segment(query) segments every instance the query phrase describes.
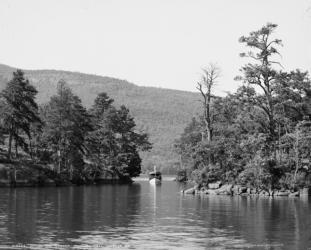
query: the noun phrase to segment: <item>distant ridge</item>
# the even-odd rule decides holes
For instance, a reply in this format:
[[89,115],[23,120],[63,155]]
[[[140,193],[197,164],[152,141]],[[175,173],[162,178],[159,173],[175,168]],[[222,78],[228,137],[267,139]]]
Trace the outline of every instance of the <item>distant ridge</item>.
[[[153,148],[151,152],[142,154],[144,167],[150,167],[155,164],[163,170],[179,162],[177,156],[173,151],[173,145],[174,141],[194,115],[200,112],[201,108],[199,100],[199,96],[197,93],[170,89],[138,86],[127,81],[109,77],[82,73],[58,70],[24,70],[27,77],[39,92],[37,100],[40,104],[48,101],[56,92],[57,83],[60,79],[64,79],[70,86],[74,93],[78,95],[86,107],[90,107],[93,103],[94,98],[101,92],[106,92],[109,96],[115,100],[116,105],[126,105],[130,110],[135,119],[138,128],[149,133]],[[12,77],[12,72],[17,69],[0,63],[0,90],[3,89],[7,81]]]

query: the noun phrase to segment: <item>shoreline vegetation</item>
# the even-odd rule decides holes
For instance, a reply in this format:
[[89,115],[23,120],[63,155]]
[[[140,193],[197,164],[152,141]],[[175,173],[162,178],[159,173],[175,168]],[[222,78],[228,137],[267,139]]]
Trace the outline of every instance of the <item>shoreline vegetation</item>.
[[129,114],[129,110],[124,106],[117,108],[113,105],[114,100],[109,97],[105,92],[99,93],[94,102],[93,106],[88,110],[83,106],[80,98],[73,93],[64,80],[59,80],[57,87],[57,94],[53,96],[44,104],[40,106],[36,103],[37,90],[32,85],[21,70],[17,70],[0,94],[0,186],[52,186],[75,185],[109,183],[131,183],[133,177],[139,176],[141,172],[141,160],[139,152],[151,150],[151,146],[146,133],[136,130],[136,125],[133,117]]
[[69,177],[64,174],[59,174],[54,170],[52,166],[27,160],[22,161],[18,160],[19,161],[12,161],[4,163],[0,163],[0,187],[58,187],[62,186],[85,185],[115,184],[128,184],[134,182],[129,176],[119,175],[114,171],[104,170],[102,174],[92,179],[87,179],[85,178],[78,181],[76,180],[70,180]]
[[[282,41],[273,35],[278,25],[269,23],[260,29],[240,38],[239,42],[247,47],[247,51],[239,56],[251,60],[240,69],[241,75],[235,78],[242,83],[235,93],[228,93],[225,97],[214,96],[213,91],[222,74],[218,65],[211,64],[203,70],[202,78],[196,86],[201,96],[203,111],[201,116],[194,117],[174,145],[176,152],[180,157],[180,168],[176,180],[181,182],[188,181],[196,184],[193,188],[181,191],[186,194],[204,194],[253,196],[291,196],[308,195],[311,184],[311,82],[308,71],[297,70],[286,72],[278,60],[280,55],[278,48],[282,45]],[[78,96],[73,93],[65,81],[60,79],[57,85],[57,93],[40,106],[36,103],[37,90],[29,81],[21,70],[17,70],[0,94],[0,186],[16,187],[21,186],[49,186],[88,185],[104,183],[129,183],[141,174],[141,160],[139,152],[150,150],[152,146],[146,133],[137,130],[134,119],[125,106],[115,107],[114,102],[105,92],[99,93],[90,109],[86,109]]]
[[196,185],[192,188],[182,192],[186,194],[224,194],[231,195],[236,194],[244,196],[252,195],[269,196],[288,196],[309,195],[309,189],[311,185],[311,82],[308,71],[298,69],[287,72],[282,65],[279,49],[283,45],[281,39],[275,38],[276,24],[268,23],[258,30],[250,32],[247,36],[240,37],[239,41],[247,50],[239,55],[248,61],[240,68],[240,75],[234,79],[242,83],[235,93],[228,93],[225,97],[214,96],[213,91],[221,76],[221,71],[218,65],[212,64],[203,69],[202,78],[197,84],[197,89],[201,95],[203,111],[201,116],[194,117],[175,144],[176,152],[180,155],[181,169],[177,179],[190,181]]

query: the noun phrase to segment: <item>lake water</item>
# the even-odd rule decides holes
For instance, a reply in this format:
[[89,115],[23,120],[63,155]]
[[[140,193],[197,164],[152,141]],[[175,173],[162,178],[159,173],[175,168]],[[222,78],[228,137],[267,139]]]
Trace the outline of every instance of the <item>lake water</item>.
[[162,186],[153,187],[146,181],[140,180],[131,185],[116,185],[46,188],[32,188],[0,189],[0,249],[138,249],[311,249],[311,201],[306,198],[259,198],[216,196],[182,196],[179,191],[184,187],[173,181],[163,181]]

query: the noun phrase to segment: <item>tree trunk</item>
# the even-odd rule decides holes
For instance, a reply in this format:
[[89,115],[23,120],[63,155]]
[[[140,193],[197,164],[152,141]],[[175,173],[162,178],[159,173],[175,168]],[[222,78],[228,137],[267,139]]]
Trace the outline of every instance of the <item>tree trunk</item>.
[[10,130],[9,136],[9,140],[8,155],[8,159],[11,159],[11,155],[12,143],[12,136],[13,138],[12,133]]
[[[212,127],[211,110],[212,90],[213,87],[216,82],[217,78],[220,76],[219,73],[219,68],[215,65],[211,64],[208,69],[203,69],[204,73],[202,77],[202,81],[197,83],[197,88],[200,92],[203,98],[204,110],[204,114],[203,112],[204,117],[205,129],[206,136],[204,139],[203,136],[201,141],[206,140],[208,143],[212,141],[213,133]],[[214,158],[212,154],[209,154],[208,158],[208,162],[209,166],[214,160],[212,159]]]
[[296,132],[296,136],[295,151],[295,159],[296,167],[294,175],[294,184],[296,181],[296,179],[299,167],[299,135],[297,130]]
[[[205,119],[206,132],[207,138],[206,138],[209,143],[212,141],[212,136],[211,121],[210,106],[210,102],[211,102],[210,98],[211,92],[210,94],[210,89],[209,87],[207,94],[205,109]],[[209,166],[212,162],[213,156],[210,154],[209,153],[208,160],[208,161]]]
[[59,149],[57,153],[58,153],[58,164],[57,173],[60,174],[61,170],[61,153]]
[[69,178],[71,182],[73,179],[73,167],[71,162],[70,166],[70,170],[69,171],[70,177]]
[[281,165],[282,157],[282,153],[280,140],[281,134],[280,124],[278,124],[278,147],[279,161],[279,165],[278,163],[279,167]]
[[30,136],[28,137],[29,141],[29,153],[32,160],[33,158],[32,145],[31,141],[31,137]]
[[18,141],[16,136],[15,139],[15,158],[18,158]]

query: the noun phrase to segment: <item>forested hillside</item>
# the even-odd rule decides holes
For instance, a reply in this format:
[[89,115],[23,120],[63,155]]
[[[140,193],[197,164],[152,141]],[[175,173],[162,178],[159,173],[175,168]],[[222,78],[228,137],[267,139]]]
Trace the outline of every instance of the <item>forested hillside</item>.
[[[163,169],[171,167],[179,163],[179,158],[173,151],[174,140],[180,135],[186,125],[194,115],[200,112],[201,108],[198,94],[190,92],[149,87],[141,87],[123,80],[112,78],[74,72],[51,70],[25,70],[26,76],[37,89],[39,93],[37,99],[39,104],[47,102],[51,96],[55,94],[57,89],[57,82],[61,79],[65,80],[74,93],[78,95],[86,107],[90,107],[98,93],[105,92],[115,100],[116,105],[126,105],[134,117],[139,129],[147,132],[150,136],[150,140],[153,144],[153,148],[150,152],[142,154],[143,162],[143,167],[151,167],[155,164]],[[4,65],[0,65],[0,90],[4,88],[6,82],[10,79],[15,68]]]

